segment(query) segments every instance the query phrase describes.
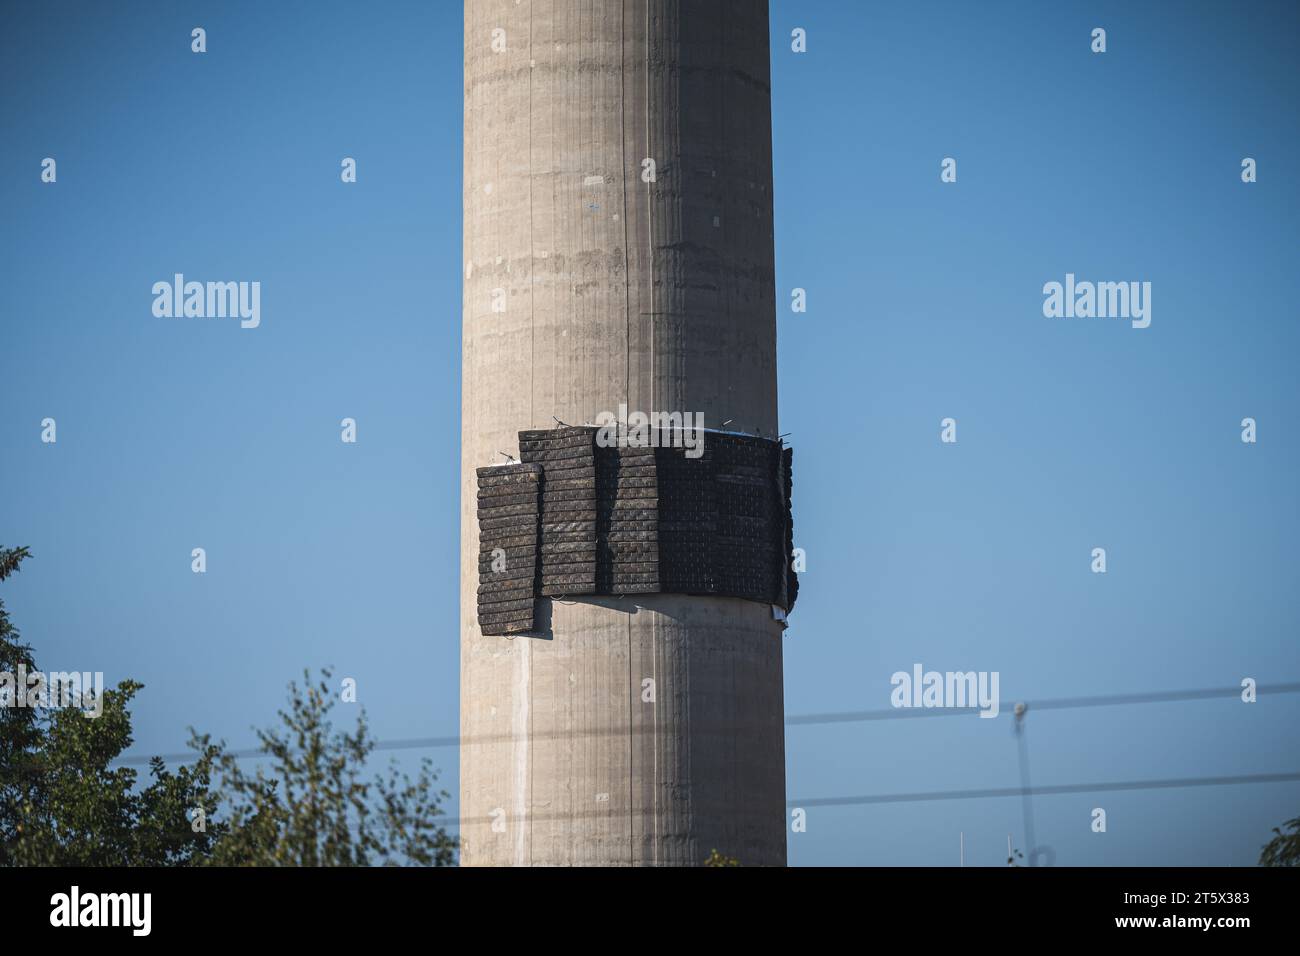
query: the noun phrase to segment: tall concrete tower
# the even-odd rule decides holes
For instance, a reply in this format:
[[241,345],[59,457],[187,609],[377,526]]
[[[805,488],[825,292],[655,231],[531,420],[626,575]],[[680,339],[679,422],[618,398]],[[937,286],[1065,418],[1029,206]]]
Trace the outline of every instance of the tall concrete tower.
[[468,0],[465,4],[464,251],[461,550],[461,832],[466,865],[695,865],[716,849],[749,865],[782,865],[786,862],[783,711],[782,628],[768,605],[732,598],[669,594],[541,600],[538,613],[549,625],[540,636],[483,636],[476,621],[477,541],[475,468],[517,453],[519,430],[585,423],[619,409],[703,413],[705,425],[772,437],[778,434],[768,18],[766,0]]

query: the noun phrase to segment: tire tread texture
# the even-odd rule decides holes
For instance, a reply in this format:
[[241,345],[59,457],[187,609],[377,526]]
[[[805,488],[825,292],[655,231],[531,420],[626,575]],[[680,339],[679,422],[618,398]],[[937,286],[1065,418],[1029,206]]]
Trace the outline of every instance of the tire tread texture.
[[730,596],[792,610],[798,591],[798,577],[793,568],[792,450],[779,440],[712,432],[690,454],[666,432],[651,435],[651,446],[628,447],[602,445],[594,426],[563,427],[519,432],[520,463],[476,469],[480,542],[478,616],[484,635],[510,635],[531,632],[536,625],[536,601],[540,598],[658,593]]

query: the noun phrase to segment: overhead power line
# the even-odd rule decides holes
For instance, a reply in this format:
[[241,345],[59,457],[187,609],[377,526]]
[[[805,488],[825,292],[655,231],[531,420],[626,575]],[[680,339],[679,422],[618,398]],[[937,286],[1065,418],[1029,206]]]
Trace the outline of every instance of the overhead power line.
[[[1300,771],[1262,774],[1180,778],[1161,780],[1130,781],[1033,786],[1026,791],[1033,796],[1042,796],[1089,792],[1109,792],[1182,788],[1225,785],[1258,784],[1300,781]],[[842,806],[992,798],[1020,796],[1027,792],[1020,787],[998,788],[818,798],[787,802],[790,807]]]
[[[1021,701],[1029,711],[1160,703],[1238,697],[1242,693],[1240,687],[1087,696]],[[787,727],[930,717],[967,716],[981,712],[979,707],[958,708],[902,708],[789,715],[784,719]],[[468,736],[445,736],[396,739],[377,742],[374,749],[378,751],[397,751],[507,742],[516,738],[510,734]],[[1300,681],[1257,686],[1258,695],[1292,694],[1300,692]],[[147,765],[152,755],[127,755],[114,762],[118,766]],[[261,748],[246,748],[228,752],[237,759],[252,759],[267,756]],[[183,763],[195,760],[195,753],[190,751],[160,755],[165,762]],[[558,739],[577,736],[567,730],[530,735],[533,740]],[[615,728],[587,732],[582,736],[622,736],[628,730]],[[999,705],[999,716],[1013,714],[1016,701],[1002,701]],[[634,732],[652,732],[653,728],[634,728]]]
[[[1300,781],[1300,771],[1259,774],[1066,784],[1033,787],[1030,792],[1033,796],[1186,788],[1228,785],[1252,785]],[[1022,787],[999,788],[830,797],[789,800],[786,805],[788,809],[840,806],[1014,797],[1024,795]],[[611,814],[627,815],[627,808],[612,808],[603,811],[527,813],[527,819],[534,821],[583,819],[605,817]],[[439,825],[448,826],[492,823],[499,819],[489,816],[463,819],[448,815],[433,819]],[[655,807],[643,807],[640,812],[646,814],[657,812]]]
[[[1000,701],[999,715],[1013,714],[1016,703],[1024,703],[1027,710],[1052,710],[1136,704],[1160,703],[1232,697],[1240,697],[1242,687],[1087,696],[1018,701]],[[905,708],[823,713],[789,716],[786,720],[787,726],[792,726],[909,718],[955,716],[980,713],[981,707],[959,708]],[[1292,682],[1257,686],[1257,694],[1283,694],[1300,692],[1300,682]]]

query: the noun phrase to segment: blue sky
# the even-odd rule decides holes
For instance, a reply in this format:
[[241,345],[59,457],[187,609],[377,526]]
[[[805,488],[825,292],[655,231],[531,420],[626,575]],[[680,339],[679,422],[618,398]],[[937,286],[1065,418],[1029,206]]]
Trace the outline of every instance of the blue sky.
[[[912,668],[999,671],[1004,700],[1035,699],[1298,681],[1296,568],[1297,252],[1297,10],[1284,4],[781,3],[771,11],[781,425],[795,446],[796,541],[809,561],[785,643],[787,714],[887,709],[891,673]],[[286,683],[310,664],[353,676],[380,739],[452,735],[457,731],[457,529],[462,115],[460,3],[422,4],[5,5],[0,24],[0,109],[0,257],[6,278],[0,293],[0,531],[35,553],[3,597],[43,666],[140,679],[134,753],[179,751],[191,724],[245,747],[274,716]],[[1300,695],[1030,712],[1027,730],[1033,782],[1046,785],[1300,770]],[[1300,813],[1300,783],[1036,797],[1035,834],[1063,865],[1252,864],[1271,827]],[[1011,716],[789,727],[787,794],[802,798],[1012,787],[1020,782]],[[1003,798],[810,808],[807,832],[789,836],[792,864],[951,865],[964,832],[969,863],[1002,864],[1008,835],[1024,847],[1021,800]],[[150,287],[174,275],[262,282],[262,325],[154,318]],[[1042,286],[1069,273],[1095,281],[1151,281],[1153,323],[1044,318]],[[455,750],[429,750],[455,793]],[[341,157],[358,159],[358,183],[339,183]],[[339,442],[341,418],[358,420],[358,444]],[[192,27],[207,28],[208,53],[190,53]],[[190,573],[191,548],[207,549],[208,573]],[[957,444],[938,441],[942,418],[957,419]],[[58,420],[58,444],[40,443],[44,417]],[[792,287],[807,289],[807,313],[787,308]],[[1092,548],[1107,549],[1107,574],[1090,573]],[[57,158],[58,183],[39,182],[45,156]],[[940,183],[942,158],[957,159],[957,183]],[[1090,53],[1090,31],[1107,29],[1107,53]],[[1239,440],[1245,416],[1258,420],[1258,443]],[[1240,182],[1245,156],[1257,159],[1259,182]],[[807,29],[808,52],[790,52],[793,28]],[[1107,809],[1107,833],[1088,829],[1096,806]]]

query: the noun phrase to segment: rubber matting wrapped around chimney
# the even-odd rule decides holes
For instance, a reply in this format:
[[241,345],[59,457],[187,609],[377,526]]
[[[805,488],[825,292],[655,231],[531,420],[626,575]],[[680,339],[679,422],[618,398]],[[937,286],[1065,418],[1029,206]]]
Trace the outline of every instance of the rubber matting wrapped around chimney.
[[782,449],[782,486],[784,501],[785,548],[783,553],[786,557],[779,572],[780,577],[784,579],[784,602],[779,602],[788,611],[793,609],[799,591],[798,577],[793,567],[792,485],[792,449],[787,447]]
[[540,526],[540,596],[595,595],[597,571],[597,490],[595,429],[581,427],[519,432],[521,461],[540,465],[544,470]]
[[537,579],[539,497],[543,468],[534,463],[477,468],[480,549],[478,562],[479,578],[477,602],[479,624],[484,635],[504,635],[529,631],[534,628]]
[[[602,447],[592,426],[520,431],[520,464],[479,470],[480,576],[479,613],[485,634],[517,633],[533,626],[533,608],[526,598],[655,593],[722,595],[772,604],[789,611],[799,587],[790,559],[793,543],[791,515],[792,451],[780,442],[748,436],[703,431],[695,448],[682,447],[679,433],[652,432],[639,443]],[[490,574],[492,547],[507,541],[521,550],[503,575]]]
[[597,526],[597,591],[604,594],[651,593],[660,591],[658,544],[658,494],[654,448],[596,448]]

